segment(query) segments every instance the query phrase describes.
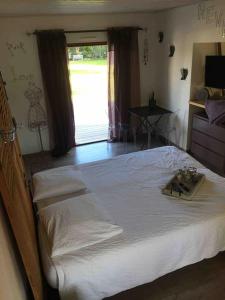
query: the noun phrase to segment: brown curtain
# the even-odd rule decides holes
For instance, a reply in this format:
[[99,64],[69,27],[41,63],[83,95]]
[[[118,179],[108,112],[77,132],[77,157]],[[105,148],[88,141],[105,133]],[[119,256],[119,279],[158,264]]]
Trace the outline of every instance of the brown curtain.
[[108,99],[110,134],[110,140],[114,140],[118,138],[118,132],[117,130],[118,124],[128,124],[129,120],[128,108],[140,105],[140,74],[139,57],[138,36],[138,32],[137,28],[127,27],[125,28],[112,28],[108,29],[109,65],[109,81],[108,79],[109,86],[108,90],[109,92]]
[[71,94],[67,57],[67,47],[66,38],[63,30],[46,30],[37,32],[37,39],[40,63],[46,96],[50,133],[52,135],[53,149],[52,154],[55,156],[59,156],[68,152],[75,144],[75,129],[73,108]]

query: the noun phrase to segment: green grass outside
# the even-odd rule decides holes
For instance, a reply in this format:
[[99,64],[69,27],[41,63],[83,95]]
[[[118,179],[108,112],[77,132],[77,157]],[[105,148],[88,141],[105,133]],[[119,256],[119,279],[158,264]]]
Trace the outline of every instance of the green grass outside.
[[87,75],[88,74],[100,74],[101,72],[102,71],[94,70],[71,70],[70,72],[73,74]]
[[[101,74],[103,69],[101,68],[107,66],[107,60],[105,59],[83,59],[85,60],[73,61],[69,61],[70,71],[70,75],[74,78],[73,76],[81,76],[83,77],[78,77],[80,78],[84,78],[85,81],[85,78],[82,76],[90,75]],[[72,93],[74,97],[78,94],[76,86],[72,84]],[[82,68],[78,67],[83,65],[84,69],[81,67]],[[90,70],[89,68],[90,65]]]
[[72,61],[68,62],[71,64],[78,65],[85,65],[83,64],[88,65],[107,65],[107,59],[85,59],[83,60],[76,61]]

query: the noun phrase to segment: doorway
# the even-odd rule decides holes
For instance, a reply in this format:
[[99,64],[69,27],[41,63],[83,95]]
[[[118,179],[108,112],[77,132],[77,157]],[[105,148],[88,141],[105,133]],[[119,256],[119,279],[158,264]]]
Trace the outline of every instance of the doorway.
[[75,140],[77,145],[78,145],[107,140],[108,136],[108,126],[109,122],[108,117],[108,77],[107,54],[107,43],[93,43],[91,44],[76,44],[68,45],[68,54],[70,78],[72,93],[72,99],[74,108],[75,126]]

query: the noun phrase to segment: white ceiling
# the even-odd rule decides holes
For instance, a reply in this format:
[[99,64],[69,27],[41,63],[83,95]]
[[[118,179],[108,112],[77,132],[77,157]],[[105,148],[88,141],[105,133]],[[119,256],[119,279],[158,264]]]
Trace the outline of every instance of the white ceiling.
[[201,1],[199,0],[0,0],[0,16],[25,15],[38,15],[61,14],[73,14],[106,13],[134,12],[145,12],[161,10],[176,7],[193,4]]

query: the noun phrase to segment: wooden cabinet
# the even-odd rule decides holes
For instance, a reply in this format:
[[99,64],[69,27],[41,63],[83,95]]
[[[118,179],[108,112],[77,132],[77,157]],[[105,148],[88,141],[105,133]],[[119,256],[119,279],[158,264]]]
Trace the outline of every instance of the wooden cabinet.
[[207,167],[217,173],[224,176],[225,174],[225,128],[223,127],[212,125],[209,122],[207,116],[205,112],[200,112],[193,115],[192,131],[191,138],[191,153],[195,158],[201,162]]

